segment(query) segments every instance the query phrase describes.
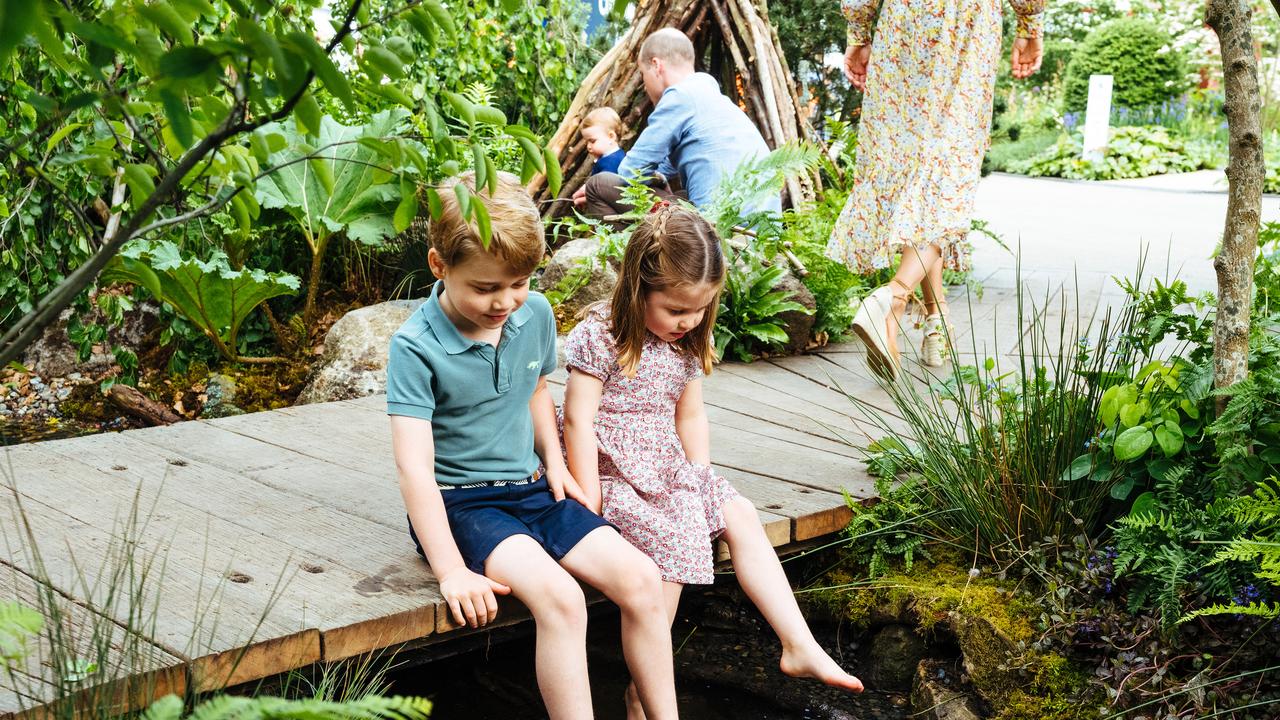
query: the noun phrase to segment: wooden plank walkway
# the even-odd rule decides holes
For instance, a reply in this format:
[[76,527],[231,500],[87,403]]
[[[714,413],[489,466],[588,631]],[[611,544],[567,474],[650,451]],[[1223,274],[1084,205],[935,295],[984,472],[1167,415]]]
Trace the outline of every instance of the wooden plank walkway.
[[[217,688],[408,643],[424,646],[470,631],[456,629],[442,603],[436,582],[409,542],[391,451],[384,395],[120,433],[6,447],[0,459],[0,509],[9,559],[0,558],[0,598],[33,599],[35,577],[48,576],[69,609],[66,622],[83,628],[106,622],[138,634],[148,656],[136,667],[164,690]],[[874,491],[859,450],[878,437],[867,408],[891,424],[901,422],[854,345],[832,345],[813,354],[718,367],[704,385],[715,465],[757,507],[768,536],[780,551],[842,530],[850,515],[842,494],[868,499]],[[142,509],[131,557],[155,559],[152,614],[141,626],[126,605],[99,598],[113,548],[119,548],[124,519],[134,502]],[[983,346],[1010,345],[1020,329],[1011,326],[1013,291],[989,290],[972,303],[974,323],[960,323],[960,347],[981,335]],[[0,719],[53,696],[52,673],[46,647],[18,670],[29,682],[17,689],[0,680]],[[527,617],[516,602],[503,600],[500,623],[520,622]],[[565,376],[563,369],[550,378],[558,401]],[[966,317],[968,302],[955,297],[952,305]],[[25,531],[36,541],[41,557],[33,556]],[[857,409],[846,393],[865,403]],[[1103,293],[1088,294],[1095,305]],[[1040,292],[1062,289],[1049,283]],[[18,501],[26,524],[18,522]]]

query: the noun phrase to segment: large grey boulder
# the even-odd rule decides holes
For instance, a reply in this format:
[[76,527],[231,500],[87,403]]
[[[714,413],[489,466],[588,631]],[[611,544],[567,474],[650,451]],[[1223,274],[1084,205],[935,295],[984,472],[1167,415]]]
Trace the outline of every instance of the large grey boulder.
[[327,335],[321,364],[298,398],[297,404],[305,404],[357,398],[386,391],[386,371],[390,338],[399,327],[425,300],[419,299],[390,301],[353,310],[342,317],[334,324]]
[[574,317],[584,308],[598,301],[608,300],[611,296],[618,277],[615,268],[608,262],[600,258],[601,242],[595,238],[580,238],[566,243],[555,251],[538,282],[538,288],[545,293],[552,291],[572,291],[559,305],[563,317]]

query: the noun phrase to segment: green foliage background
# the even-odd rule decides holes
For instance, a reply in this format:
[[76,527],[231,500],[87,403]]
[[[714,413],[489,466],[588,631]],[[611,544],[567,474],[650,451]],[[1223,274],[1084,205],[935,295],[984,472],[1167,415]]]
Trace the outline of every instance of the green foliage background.
[[1186,61],[1182,53],[1174,48],[1169,34],[1151,22],[1129,18],[1121,18],[1106,23],[1092,32],[1075,52],[1066,68],[1064,95],[1064,110],[1069,111],[1085,110],[1090,74],[1108,74],[1114,76],[1113,105],[1134,108],[1140,108],[1157,104],[1180,95],[1189,88]]

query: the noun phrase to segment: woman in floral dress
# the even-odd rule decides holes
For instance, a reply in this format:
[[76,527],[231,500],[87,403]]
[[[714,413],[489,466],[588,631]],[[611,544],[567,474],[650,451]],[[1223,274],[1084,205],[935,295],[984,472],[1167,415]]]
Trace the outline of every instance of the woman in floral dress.
[[[853,329],[867,346],[871,369],[892,380],[898,367],[897,329],[909,294],[922,284],[926,314],[921,360],[929,366],[943,364],[948,313],[942,286],[942,268],[967,269],[962,245],[969,229],[982,158],[988,146],[994,87],[1002,39],[1002,0],[885,0],[876,20],[878,0],[842,0],[842,9],[849,23],[845,71],[853,85],[864,92],[853,190],[828,240],[827,255],[861,273],[888,268],[899,251],[903,257],[895,278],[862,301]],[[1023,79],[1038,71],[1042,55],[1040,15],[1046,0],[1010,0],[1017,17],[1017,36],[1011,56],[1014,77]]]

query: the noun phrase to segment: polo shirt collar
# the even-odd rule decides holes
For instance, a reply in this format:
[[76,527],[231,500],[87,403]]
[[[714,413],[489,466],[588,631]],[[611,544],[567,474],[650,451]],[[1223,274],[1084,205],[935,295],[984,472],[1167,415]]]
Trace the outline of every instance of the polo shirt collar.
[[[428,323],[444,350],[451,355],[461,354],[474,346],[486,344],[463,336],[452,321],[445,315],[439,299],[444,289],[443,281],[437,280],[432,287],[431,296],[422,304],[422,310]],[[504,324],[504,334],[511,330],[513,335],[519,333],[516,329],[527,323],[534,315],[527,302],[512,314]]]

